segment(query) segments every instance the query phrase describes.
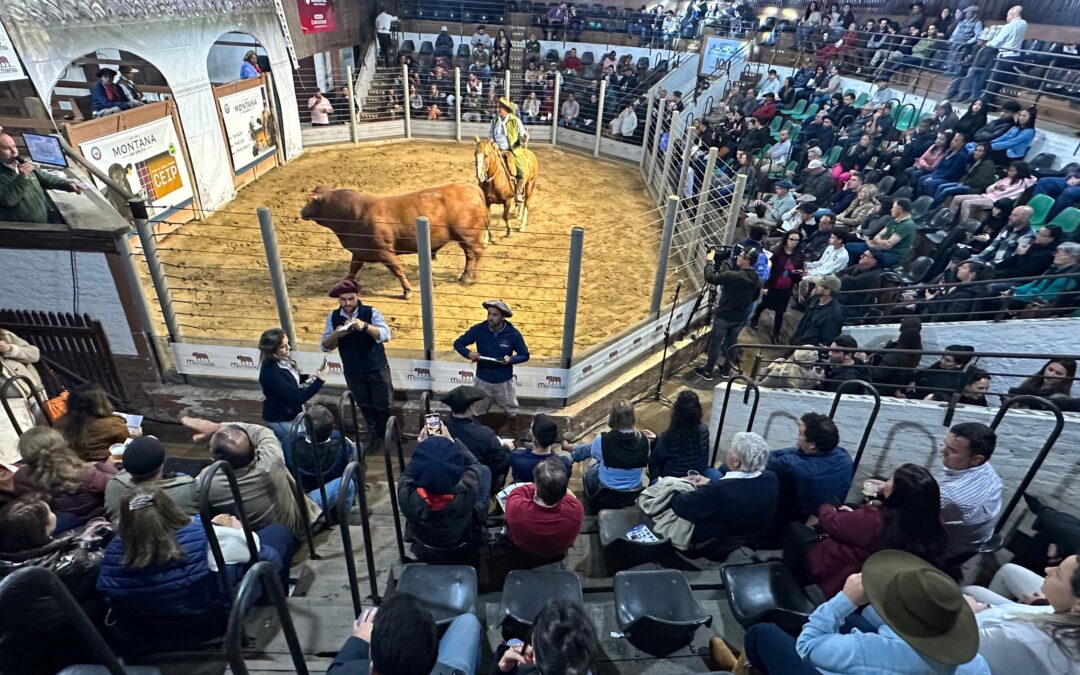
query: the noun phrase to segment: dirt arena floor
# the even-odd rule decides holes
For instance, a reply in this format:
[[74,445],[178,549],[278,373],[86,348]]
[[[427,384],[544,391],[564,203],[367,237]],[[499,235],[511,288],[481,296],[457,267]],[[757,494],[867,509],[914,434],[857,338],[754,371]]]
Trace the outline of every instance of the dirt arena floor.
[[[261,331],[278,323],[255,210],[264,205],[272,210],[300,343],[316,343],[327,312],[336,305],[326,291],[347,273],[349,256],[329,230],[297,217],[309,191],[320,185],[354,189],[371,194],[398,194],[449,182],[475,183],[472,143],[411,142],[316,149],[267,174],[240,192],[235,200],[203,222],[190,222],[158,242],[186,341],[223,340],[255,343]],[[516,312],[512,322],[521,329],[535,357],[557,357],[560,351],[570,230],[576,225],[585,228],[585,248],[575,349],[578,353],[644,318],[650,301],[662,215],[648,197],[636,167],[597,160],[545,146],[534,147],[542,168],[537,189],[533,196],[527,230],[509,237],[503,238],[500,206],[492,207],[492,230],[496,240],[485,250],[478,282],[469,286],[457,283],[464,266],[464,254],[453,242],[442,249],[433,265],[437,351],[449,351],[453,340],[470,325],[484,319],[483,299],[502,296]],[[368,264],[359,272],[363,301],[381,310],[394,330],[393,348],[415,350],[422,349],[417,255],[400,256],[415,292],[409,301],[402,300],[399,282],[381,265]]]

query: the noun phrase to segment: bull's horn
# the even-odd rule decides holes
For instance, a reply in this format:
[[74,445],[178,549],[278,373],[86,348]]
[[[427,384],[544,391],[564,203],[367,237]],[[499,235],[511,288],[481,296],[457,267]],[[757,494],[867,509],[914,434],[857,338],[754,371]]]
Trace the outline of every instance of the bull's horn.
[[474,142],[478,144],[480,141],[481,140],[479,136],[474,136]]

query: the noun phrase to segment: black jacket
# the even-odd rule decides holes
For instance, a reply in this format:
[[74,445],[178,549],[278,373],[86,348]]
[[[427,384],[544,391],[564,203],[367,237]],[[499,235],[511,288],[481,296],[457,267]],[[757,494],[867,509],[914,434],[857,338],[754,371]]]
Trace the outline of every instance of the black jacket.
[[446,417],[444,421],[451,436],[456,440],[460,442],[483,464],[490,468],[494,477],[505,475],[509,467],[509,453],[500,440],[496,432],[472,417],[463,418],[451,415]]
[[844,321],[843,312],[841,303],[836,299],[826,305],[821,305],[815,297],[808,306],[801,319],[791,340],[791,344],[800,345],[810,344],[815,345],[828,345],[842,332]]
[[276,362],[264,359],[260,367],[259,381],[265,397],[262,408],[262,419],[268,422],[276,422],[291,421],[301,412],[303,404],[312,398],[322,388],[323,380],[302,375],[301,380],[304,385],[298,384],[290,372],[279,366]]
[[[855,358],[853,364],[847,365],[829,366],[825,376],[825,380],[822,385],[823,391],[835,391],[845,382],[851,380],[862,380],[868,382],[872,381],[870,370],[860,359]],[[849,393],[860,393],[858,390]]]
[[1008,279],[1041,276],[1052,264],[1057,244],[1043,245],[1033,243],[1024,255],[1011,255],[994,265],[996,279]]
[[802,183],[797,187],[797,191],[800,195],[805,194],[811,194],[815,196],[818,205],[824,205],[828,203],[833,191],[833,180],[830,172],[826,170],[822,170],[817,176],[807,173]]
[[978,284],[965,284],[949,287],[946,292],[930,300],[925,300],[917,305],[926,320],[948,322],[971,320],[984,318],[980,315],[971,313],[979,310],[983,299],[987,298],[989,294],[989,285],[980,283]]
[[768,529],[776,509],[779,491],[779,480],[776,474],[770,471],[765,471],[757,477],[711,481],[708,485],[690,492],[680,492],[672,497],[671,508],[676,515],[695,524],[692,539],[693,544],[702,544],[715,540],[716,544],[760,535]]
[[648,475],[650,479],[667,476],[674,477],[684,477],[690,469],[702,474],[709,465],[709,432],[706,426],[700,424],[698,430],[688,430],[666,431],[660,434],[648,460]]
[[984,142],[989,142],[994,140],[1008,132],[1015,123],[1011,115],[1005,115],[990,122],[980,130],[976,131],[973,139],[975,143]]
[[837,297],[843,304],[852,308],[858,317],[865,314],[874,296],[873,290],[884,271],[879,266],[868,270],[860,270],[857,265],[852,265],[841,272],[838,276],[842,283],[841,290],[845,292]]
[[707,283],[717,285],[720,291],[718,300],[714,311],[716,318],[733,322],[747,320],[749,307],[757,299],[762,287],[762,282],[754,268],[732,270],[728,269],[717,271],[711,262],[706,265],[704,273],[704,278]]

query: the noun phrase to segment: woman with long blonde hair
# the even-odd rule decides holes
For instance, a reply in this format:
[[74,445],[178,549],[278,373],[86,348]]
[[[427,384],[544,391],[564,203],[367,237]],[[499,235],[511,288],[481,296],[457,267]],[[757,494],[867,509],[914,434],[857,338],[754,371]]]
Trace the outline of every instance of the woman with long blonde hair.
[[19,494],[41,493],[45,495],[58,521],[56,532],[61,532],[84,524],[93,518],[105,516],[104,495],[106,484],[118,472],[114,466],[106,462],[85,462],[76,455],[60,432],[48,427],[32,427],[19,438],[18,449],[25,464],[14,474],[15,491]]

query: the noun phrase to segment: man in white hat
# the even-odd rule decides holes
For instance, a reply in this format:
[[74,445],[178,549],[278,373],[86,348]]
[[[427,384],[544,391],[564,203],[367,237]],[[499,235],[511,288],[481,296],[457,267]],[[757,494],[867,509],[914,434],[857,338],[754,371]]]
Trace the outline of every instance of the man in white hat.
[[502,299],[487,300],[481,304],[487,311],[487,320],[474,325],[452,343],[456,352],[476,364],[475,386],[486,394],[486,398],[473,404],[473,412],[477,415],[484,415],[493,403],[499,405],[509,418],[516,416],[519,409],[514,381],[513,365],[528,361],[530,356],[522,335],[507,319],[513,316],[513,312]]

